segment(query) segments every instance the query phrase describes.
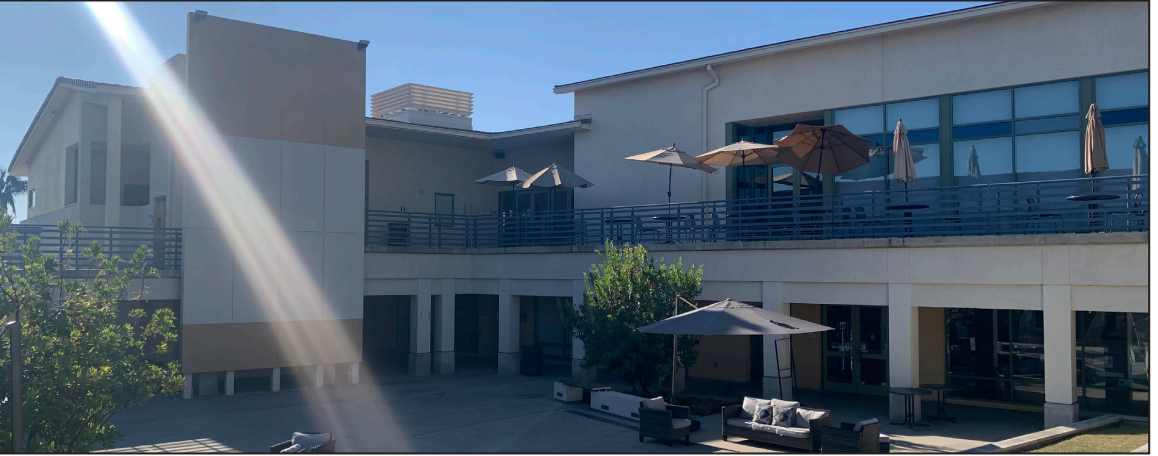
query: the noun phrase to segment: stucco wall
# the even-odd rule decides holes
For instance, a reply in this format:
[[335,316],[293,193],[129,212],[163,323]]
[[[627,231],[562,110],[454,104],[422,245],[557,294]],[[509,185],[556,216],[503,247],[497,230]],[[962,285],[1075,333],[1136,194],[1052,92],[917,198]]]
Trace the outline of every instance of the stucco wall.
[[[725,145],[725,124],[730,122],[1077,77],[1148,68],[1147,5],[1143,3],[1062,3],[786,52],[736,62],[713,65],[721,84],[709,93],[708,149]],[[577,208],[665,202],[666,169],[624,165],[622,157],[674,144],[693,155],[705,152],[703,142],[702,89],[714,80],[703,68],[575,92],[575,115],[591,114],[592,130],[576,133],[576,173],[601,177],[606,183],[575,195]],[[674,174],[673,201],[700,200],[704,177],[688,169]],[[707,199],[725,198],[724,172],[711,175]]]
[[78,144],[80,132],[80,97],[72,96],[65,105],[44,137],[44,141],[34,150],[34,157],[29,164],[28,189],[36,191],[36,207],[28,208],[27,217],[31,219],[38,216],[62,209],[65,205],[65,149]]

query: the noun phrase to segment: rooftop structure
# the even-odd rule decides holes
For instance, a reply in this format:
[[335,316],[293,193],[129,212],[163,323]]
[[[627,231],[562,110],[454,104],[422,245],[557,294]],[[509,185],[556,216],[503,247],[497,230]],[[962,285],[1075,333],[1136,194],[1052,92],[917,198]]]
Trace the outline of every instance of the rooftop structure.
[[471,93],[409,83],[371,95],[371,117],[380,118],[424,125],[471,129],[471,117],[473,110],[473,95]]

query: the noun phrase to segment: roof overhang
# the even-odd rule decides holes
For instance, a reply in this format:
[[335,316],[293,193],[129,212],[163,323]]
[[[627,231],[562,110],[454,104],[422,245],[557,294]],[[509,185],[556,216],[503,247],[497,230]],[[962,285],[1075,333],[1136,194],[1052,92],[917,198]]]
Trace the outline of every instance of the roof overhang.
[[1007,2],[985,5],[858,28],[854,29],[781,42],[680,62],[583,81],[555,86],[554,93],[562,94],[639,79],[702,68],[709,64],[717,65],[780,53],[905,30],[942,24],[950,22],[1027,9],[1041,6],[1055,2],[1038,1],[1034,2]]
[[590,128],[589,120],[577,120],[555,124],[503,132],[487,132],[422,125],[376,118],[366,118],[366,134],[370,137],[374,137],[486,150],[505,150],[571,142],[574,132]]

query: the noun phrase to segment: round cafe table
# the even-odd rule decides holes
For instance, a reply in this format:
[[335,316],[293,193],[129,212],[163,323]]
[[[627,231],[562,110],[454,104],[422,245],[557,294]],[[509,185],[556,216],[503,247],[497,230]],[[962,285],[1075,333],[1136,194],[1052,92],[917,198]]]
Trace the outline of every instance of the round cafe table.
[[946,384],[921,384],[920,388],[931,390],[937,392],[937,415],[925,418],[929,421],[943,420],[948,422],[957,423],[956,418],[948,416],[945,410],[945,400],[946,392],[951,391],[958,391],[963,389],[962,387]]
[[895,394],[903,396],[905,402],[904,421],[899,423],[896,422],[890,423],[894,425],[907,425],[910,429],[914,426],[928,426],[928,424],[920,423],[916,423],[915,410],[915,397],[932,394],[931,390],[919,388],[901,387],[889,387],[889,394]]

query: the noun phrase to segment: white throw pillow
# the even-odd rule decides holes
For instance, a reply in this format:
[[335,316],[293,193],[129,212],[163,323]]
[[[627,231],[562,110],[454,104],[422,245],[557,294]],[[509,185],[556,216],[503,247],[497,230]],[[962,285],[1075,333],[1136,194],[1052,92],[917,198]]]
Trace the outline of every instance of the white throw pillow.
[[794,427],[807,428],[809,427],[808,421],[821,418],[828,416],[828,411],[799,408],[796,411]]
[[760,404],[771,404],[770,400],[749,397],[745,397],[742,404],[741,409],[740,416],[746,419],[752,419],[756,411],[757,406]]
[[651,399],[646,399],[641,402],[645,408],[655,410],[666,410],[666,404],[662,396]]
[[779,399],[769,399],[770,403],[775,406],[782,407],[800,407],[800,403],[795,401],[787,401]]
[[307,434],[295,432],[291,441],[292,444],[296,445],[300,445],[303,447],[303,451],[308,451],[319,445],[326,443],[330,440],[330,433],[312,434]]

